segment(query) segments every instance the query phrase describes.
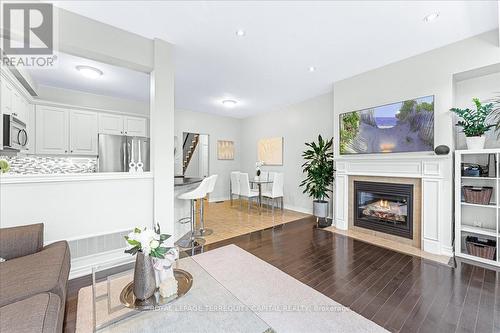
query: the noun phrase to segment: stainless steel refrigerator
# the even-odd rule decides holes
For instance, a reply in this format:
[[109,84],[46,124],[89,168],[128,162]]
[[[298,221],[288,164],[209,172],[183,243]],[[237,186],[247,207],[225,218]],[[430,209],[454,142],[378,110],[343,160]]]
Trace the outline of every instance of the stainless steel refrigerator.
[[103,134],[98,134],[98,172],[129,172],[129,166],[131,162],[137,164],[139,161],[143,163],[143,171],[150,171],[150,139],[143,137],[137,137]]

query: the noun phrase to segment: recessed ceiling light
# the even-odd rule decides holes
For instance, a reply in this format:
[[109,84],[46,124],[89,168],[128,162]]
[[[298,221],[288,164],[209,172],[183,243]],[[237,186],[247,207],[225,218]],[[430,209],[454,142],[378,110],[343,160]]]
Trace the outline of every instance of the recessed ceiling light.
[[309,72],[313,72],[316,71],[316,67],[312,66],[311,66],[308,68]]
[[424,22],[429,22],[433,21],[439,17],[439,13],[437,12],[433,13],[432,13],[428,15],[427,15],[423,18]]
[[103,75],[103,72],[100,70],[94,67],[88,66],[76,66],[76,68],[79,72],[81,74],[85,77],[92,79],[94,79],[98,78]]
[[236,31],[236,35],[239,37],[241,37],[245,36],[246,32],[243,30],[240,29]]
[[225,107],[231,108],[235,106],[238,102],[234,100],[228,99],[227,100],[223,100],[222,103]]

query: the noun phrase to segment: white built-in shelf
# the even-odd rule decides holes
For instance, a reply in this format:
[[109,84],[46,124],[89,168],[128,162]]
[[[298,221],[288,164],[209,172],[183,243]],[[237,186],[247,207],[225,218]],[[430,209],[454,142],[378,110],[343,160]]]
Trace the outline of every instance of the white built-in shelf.
[[[462,162],[469,163],[477,163],[483,165],[488,161],[488,155],[494,154],[496,162],[494,175],[500,176],[500,149],[484,149],[482,150],[459,150],[455,151],[455,251],[456,256],[495,266],[500,267],[500,177],[473,177],[461,175],[461,166]],[[483,236],[491,239],[495,239],[497,243],[497,247],[496,251],[497,255],[495,260],[486,259],[468,254],[464,242],[465,237],[470,234],[478,237]],[[467,203],[462,201],[462,185],[473,182],[477,186],[489,186],[494,187],[494,192],[492,198],[494,201],[487,205]],[[482,215],[481,219],[486,220],[485,222],[490,228],[477,227],[467,224],[471,222],[469,219],[471,213]],[[477,207],[484,210],[472,213],[468,207]],[[490,168],[494,167],[490,163]]]
[[461,179],[474,180],[497,180],[500,178],[492,177],[478,177],[466,176],[462,176]]
[[463,206],[471,206],[476,207],[493,208],[497,208],[497,205],[495,203],[491,203],[488,205],[476,204],[464,202],[461,202]]
[[494,229],[483,228],[479,227],[464,225],[463,224],[461,229],[463,232],[467,232],[482,235],[493,237],[499,237],[496,230]]

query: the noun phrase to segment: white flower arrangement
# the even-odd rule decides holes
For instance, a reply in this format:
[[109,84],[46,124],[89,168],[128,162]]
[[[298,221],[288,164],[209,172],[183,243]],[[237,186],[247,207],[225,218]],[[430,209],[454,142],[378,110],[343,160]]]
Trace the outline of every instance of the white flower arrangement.
[[144,255],[149,256],[155,258],[164,259],[166,253],[172,248],[166,246],[165,241],[171,236],[166,234],[161,234],[159,224],[156,225],[158,226],[153,229],[145,227],[143,228],[136,228],[130,233],[125,238],[129,246],[124,252],[134,255],[138,252],[142,252]]

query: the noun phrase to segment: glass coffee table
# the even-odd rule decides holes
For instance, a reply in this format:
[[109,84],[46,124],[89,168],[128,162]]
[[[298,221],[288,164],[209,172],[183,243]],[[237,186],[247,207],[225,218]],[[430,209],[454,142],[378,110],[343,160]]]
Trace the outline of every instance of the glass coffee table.
[[[248,332],[265,333],[274,332],[270,326],[261,319],[247,306],[240,301],[193,259],[181,252],[181,258],[176,262],[175,267],[189,272],[193,278],[193,283],[189,292],[163,308],[150,311],[138,311],[127,308],[120,303],[120,294],[123,289],[133,278],[134,257],[93,267],[93,283],[92,288],[93,310],[93,324],[94,332],[128,332],[132,333],[167,332]],[[100,279],[104,272],[111,275]]]

